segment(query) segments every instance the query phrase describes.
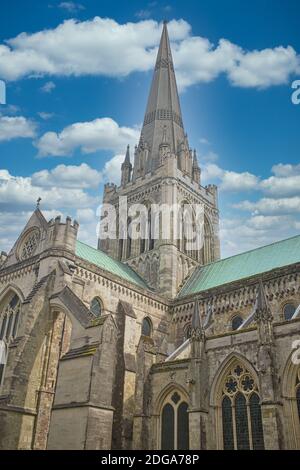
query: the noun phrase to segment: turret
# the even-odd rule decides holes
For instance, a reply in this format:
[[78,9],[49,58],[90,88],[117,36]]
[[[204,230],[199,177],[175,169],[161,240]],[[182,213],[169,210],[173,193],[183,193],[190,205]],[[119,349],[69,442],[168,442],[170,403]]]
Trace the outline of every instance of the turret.
[[53,220],[52,218],[48,223],[48,228],[47,235],[46,248],[53,248],[71,251],[71,252],[75,253],[75,248],[79,226],[78,222],[75,219],[72,224],[72,220],[70,217],[66,217],[66,222],[62,222],[60,216],[58,216]]
[[132,165],[130,161],[130,148],[128,144],[124,161],[121,167],[121,186],[124,187],[131,181]]
[[192,180],[198,184],[200,185],[201,179],[201,171],[199,166],[197,157],[196,150],[194,150],[193,154],[193,158],[192,175]]

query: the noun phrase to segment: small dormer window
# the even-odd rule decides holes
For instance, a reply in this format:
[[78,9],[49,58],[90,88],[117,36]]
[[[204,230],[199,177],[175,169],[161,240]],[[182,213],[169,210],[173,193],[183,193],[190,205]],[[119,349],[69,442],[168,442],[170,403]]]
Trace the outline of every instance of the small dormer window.
[[19,252],[19,256],[21,260],[25,260],[31,257],[35,254],[37,247],[40,241],[40,232],[38,228],[31,230],[25,238],[21,245]]

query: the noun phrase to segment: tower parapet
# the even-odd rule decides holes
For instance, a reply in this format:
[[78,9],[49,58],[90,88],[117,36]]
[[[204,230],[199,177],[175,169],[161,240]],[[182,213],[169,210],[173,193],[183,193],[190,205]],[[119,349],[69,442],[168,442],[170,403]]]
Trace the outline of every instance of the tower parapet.
[[57,216],[55,219],[51,219],[48,223],[48,228],[46,244],[45,249],[53,248],[66,250],[75,253],[76,243],[78,233],[79,225],[76,220],[72,221],[71,217],[66,217],[66,221],[62,223],[61,216]]

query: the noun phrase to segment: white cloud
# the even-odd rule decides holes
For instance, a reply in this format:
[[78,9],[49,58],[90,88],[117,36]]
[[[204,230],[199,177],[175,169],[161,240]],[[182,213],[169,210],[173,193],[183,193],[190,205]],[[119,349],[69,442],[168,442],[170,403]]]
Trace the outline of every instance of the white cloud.
[[221,224],[220,235],[222,247],[222,258],[253,249],[293,236],[297,233],[300,227],[300,222],[291,215],[280,215],[276,216],[268,215],[255,215],[248,218],[239,216],[228,219],[221,219]]
[[0,211],[10,212],[13,211],[29,210],[35,207],[37,198],[42,197],[43,209],[76,208],[86,208],[90,207],[96,202],[95,198],[91,196],[82,189],[69,187],[64,187],[59,183],[54,186],[35,186],[31,177],[27,177],[11,176],[7,170],[0,171]]
[[233,192],[252,190],[257,188],[259,184],[259,178],[256,176],[248,172],[244,172],[240,173],[232,171],[224,170],[217,165],[213,163],[209,163],[204,165],[202,175],[203,179],[206,184],[216,179],[219,181],[219,186],[220,190],[225,191],[235,191]]
[[46,132],[35,144],[41,157],[50,156],[67,156],[72,154],[78,147],[84,153],[91,153],[100,150],[125,151],[128,143],[133,145],[138,141],[139,135],[139,130],[127,127],[120,127],[112,118],[100,118],[89,122],[83,122],[75,123],[65,128],[58,134],[54,132]]
[[45,83],[40,89],[42,92],[47,93],[51,93],[56,87],[55,83],[53,81],[49,81]]
[[[147,71],[153,68],[161,31],[161,24],[151,20],[120,24],[111,19],[96,17],[94,19],[80,22],[73,19],[67,20],[53,29],[44,30],[33,34],[21,33],[0,46],[0,76],[7,80],[15,80],[27,76],[66,76],[99,75],[115,77],[123,77],[135,71]],[[168,26],[180,90],[199,82],[210,82],[221,74],[226,74],[229,80],[234,86],[263,88],[287,83],[290,77],[300,71],[300,57],[291,46],[286,47],[280,46],[260,50],[248,51],[225,39],[220,39],[217,45],[212,44],[207,38],[191,35],[191,26],[183,19],[170,21]],[[69,4],[73,2],[63,2]]]
[[116,155],[106,163],[104,167],[103,174],[104,178],[108,181],[114,183],[118,185],[120,184],[121,172],[121,166],[124,161],[124,154],[120,154]]
[[286,47],[281,46],[273,49],[266,49],[259,51],[246,52],[244,51],[236,61],[234,65],[228,72],[229,78],[235,86],[248,87],[265,88],[274,85],[278,85],[288,83],[290,76],[298,72],[300,65],[299,57],[294,49],[290,46]]
[[289,196],[300,195],[300,174],[293,176],[288,176],[282,177],[272,176],[265,180],[261,182],[261,186],[262,190],[268,194],[276,197]]
[[274,199],[276,198],[263,198],[253,202],[247,200],[236,204],[232,207],[243,210],[247,211],[251,211],[255,214],[273,215],[280,214],[300,214],[300,197],[296,197]]
[[83,163],[79,166],[65,165],[59,165],[50,171],[48,170],[42,170],[33,174],[32,177],[32,186],[49,187],[57,186],[61,188],[93,188],[98,187],[102,178],[102,174],[96,170],[91,168],[87,164]]
[[67,11],[72,14],[76,13],[85,9],[85,7],[81,4],[70,1],[65,1],[67,2],[61,2],[58,6],[58,7]]
[[35,137],[36,125],[33,121],[29,120],[22,116],[15,117],[3,116],[0,115],[0,141],[9,141],[13,139],[20,138],[30,138]]
[[280,163],[278,164],[273,166],[272,168],[272,172],[275,176],[280,177],[286,177],[290,176],[299,175],[300,173],[300,164],[293,165],[291,164],[284,164]]
[[95,222],[95,221],[97,218],[96,213],[93,209],[89,208],[85,208],[83,209],[78,209],[76,213],[77,220],[80,220],[81,223],[88,223]]

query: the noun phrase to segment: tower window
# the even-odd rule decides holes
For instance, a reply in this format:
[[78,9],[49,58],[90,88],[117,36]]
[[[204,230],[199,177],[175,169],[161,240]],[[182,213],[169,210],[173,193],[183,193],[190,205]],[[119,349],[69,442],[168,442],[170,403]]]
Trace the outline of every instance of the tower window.
[[90,310],[93,315],[97,318],[100,317],[102,310],[102,306],[100,301],[99,298],[95,297],[92,301],[90,305]]

